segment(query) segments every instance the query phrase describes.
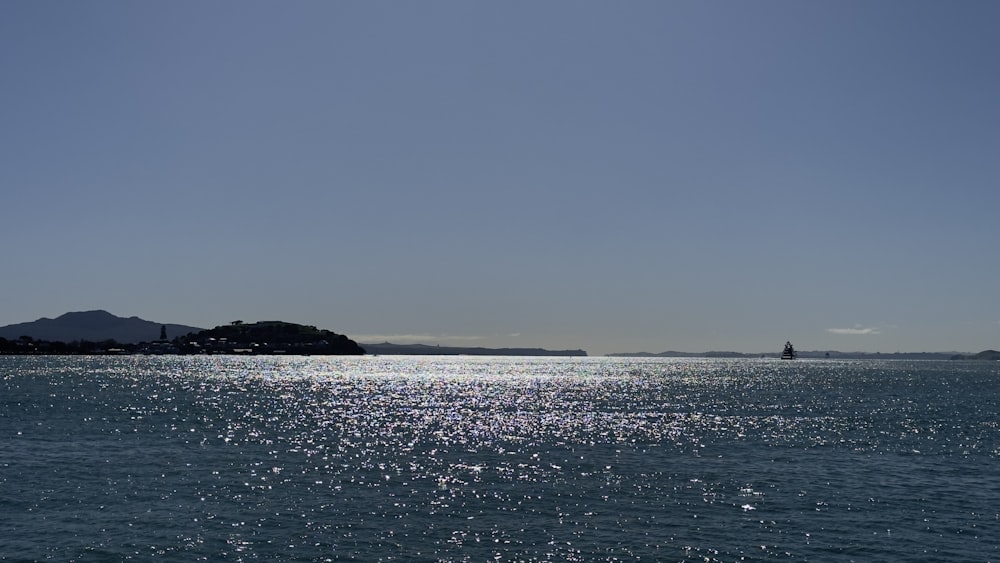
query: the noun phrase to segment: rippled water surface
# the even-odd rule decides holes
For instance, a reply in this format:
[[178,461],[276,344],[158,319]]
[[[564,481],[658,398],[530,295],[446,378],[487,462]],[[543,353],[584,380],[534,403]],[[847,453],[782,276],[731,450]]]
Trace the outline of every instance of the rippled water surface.
[[1000,559],[1000,362],[635,360],[598,358],[368,357],[129,357],[0,357],[0,560],[463,561],[987,561]]

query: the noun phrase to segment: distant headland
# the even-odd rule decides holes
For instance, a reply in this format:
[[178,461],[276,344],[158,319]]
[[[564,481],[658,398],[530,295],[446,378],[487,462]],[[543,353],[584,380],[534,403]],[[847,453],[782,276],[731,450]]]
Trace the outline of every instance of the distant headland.
[[973,355],[956,355],[951,359],[966,360],[979,360],[1000,361],[1000,351],[991,350],[987,350]]

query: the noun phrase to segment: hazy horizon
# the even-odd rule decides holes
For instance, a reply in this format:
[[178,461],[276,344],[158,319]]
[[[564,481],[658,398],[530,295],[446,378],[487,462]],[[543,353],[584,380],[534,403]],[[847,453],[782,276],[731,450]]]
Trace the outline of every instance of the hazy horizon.
[[2,326],[90,308],[164,322],[210,327],[236,320],[282,320],[326,328],[358,340],[497,347],[583,348],[591,353],[729,350],[750,353],[778,350],[787,339],[803,350],[972,352],[1000,348],[996,209],[1000,200],[1000,78],[994,70],[1000,4],[985,2],[667,2],[433,3],[110,2],[11,2],[0,5],[0,101],[3,106],[0,233],[5,241]]
[[[511,348],[515,346],[488,346],[475,343],[458,341],[443,345],[430,335],[392,335],[396,340],[386,340],[384,335],[345,335],[360,344],[375,345],[389,343],[397,345],[423,345],[456,348],[483,348],[490,349]],[[184,326],[202,329],[210,329],[236,322],[247,324],[272,321],[289,322],[284,319],[258,319],[250,321],[238,319],[224,323],[216,323],[210,326],[195,326],[185,322],[161,322],[156,319],[143,318],[137,315],[122,316],[103,309],[89,309],[91,310],[69,311],[55,317],[41,317],[33,320],[10,324],[15,325],[44,320],[54,320],[66,314],[95,313],[95,312],[108,313],[122,319],[135,318],[155,324]],[[676,352],[686,354],[718,353],[765,354],[777,355],[782,351],[778,349],[770,350],[740,351],[728,348],[719,348],[700,350],[687,350],[673,348],[658,350],[617,350],[596,354],[584,349],[590,356],[603,356],[611,354],[655,354]],[[863,353],[861,354],[876,353],[892,354],[897,353],[944,353],[975,354],[984,350],[905,350],[868,352],[856,350],[828,349],[804,349],[799,346],[798,351],[802,353],[835,351],[847,354]],[[528,349],[545,348],[527,342],[515,347]],[[568,347],[559,349],[547,348],[553,351],[580,350],[580,347]],[[326,327],[319,326],[316,328],[330,330]],[[10,325],[0,325],[3,328]]]

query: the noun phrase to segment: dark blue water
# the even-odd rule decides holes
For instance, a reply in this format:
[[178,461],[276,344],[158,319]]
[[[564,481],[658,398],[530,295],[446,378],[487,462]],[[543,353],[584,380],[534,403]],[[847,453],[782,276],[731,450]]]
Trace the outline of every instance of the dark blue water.
[[1000,362],[819,362],[430,357],[295,358],[198,357],[0,357],[0,560],[114,561],[338,561],[987,561],[1000,559]]

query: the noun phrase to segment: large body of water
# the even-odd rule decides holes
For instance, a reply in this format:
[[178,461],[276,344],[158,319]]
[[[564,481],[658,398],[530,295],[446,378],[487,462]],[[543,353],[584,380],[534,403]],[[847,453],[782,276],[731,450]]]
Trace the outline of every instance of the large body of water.
[[597,358],[370,357],[0,357],[0,561],[143,561],[983,561],[1000,560],[1000,362],[630,360]]

